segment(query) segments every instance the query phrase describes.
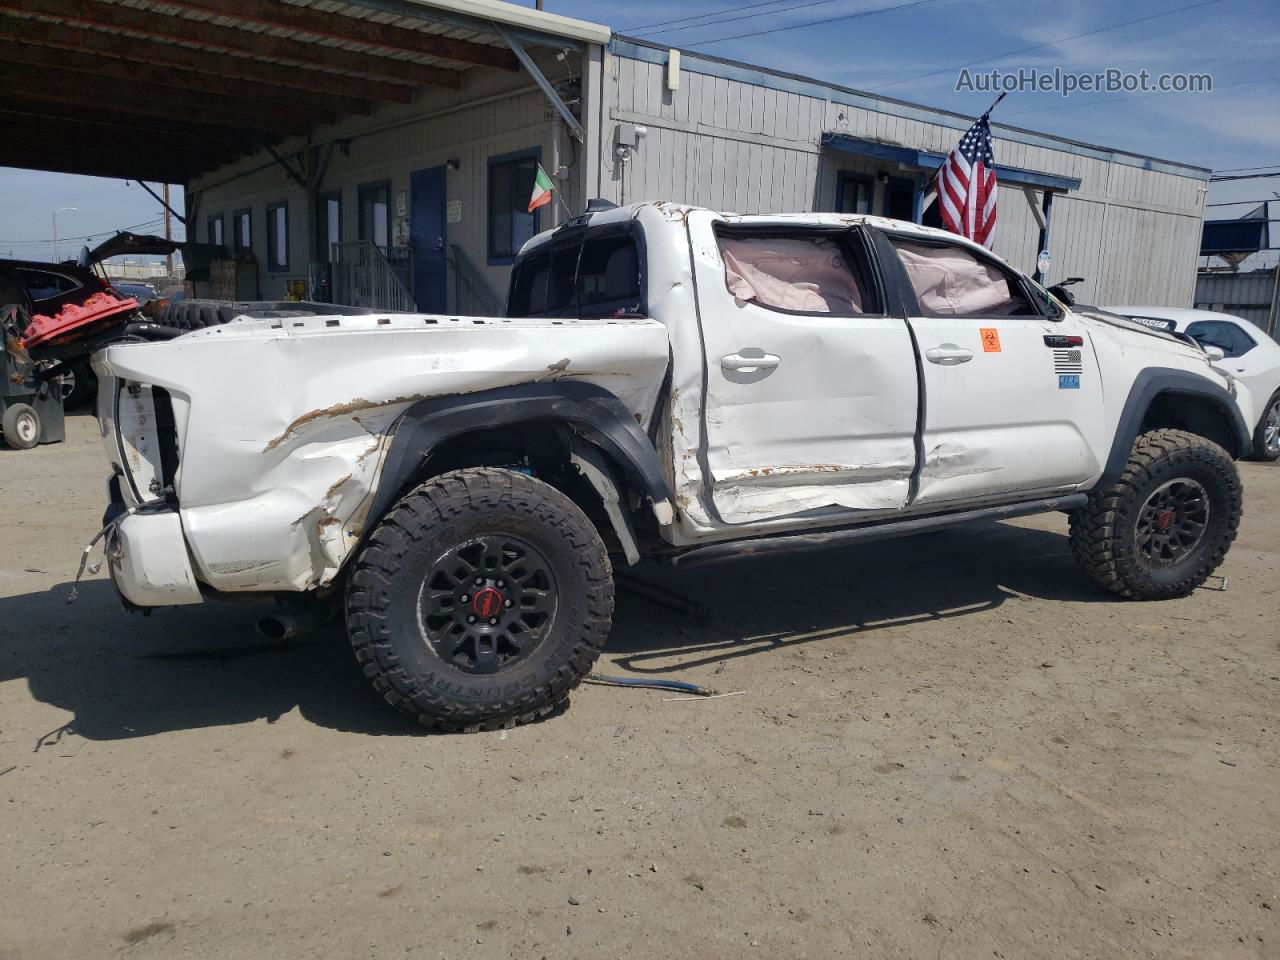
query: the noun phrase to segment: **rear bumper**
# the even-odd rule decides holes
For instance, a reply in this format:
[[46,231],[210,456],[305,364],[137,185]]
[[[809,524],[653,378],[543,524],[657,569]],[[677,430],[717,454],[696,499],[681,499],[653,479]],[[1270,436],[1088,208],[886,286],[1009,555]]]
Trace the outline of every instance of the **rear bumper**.
[[199,603],[203,599],[192,568],[179,515],[170,509],[129,514],[117,523],[108,551],[110,573],[113,583],[126,600],[139,607],[149,607]]

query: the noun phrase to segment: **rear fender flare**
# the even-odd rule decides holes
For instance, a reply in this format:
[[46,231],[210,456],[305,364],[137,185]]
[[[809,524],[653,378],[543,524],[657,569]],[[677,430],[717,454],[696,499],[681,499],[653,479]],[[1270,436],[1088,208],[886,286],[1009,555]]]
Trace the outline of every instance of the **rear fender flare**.
[[654,446],[631,413],[614,394],[594,384],[570,381],[541,384],[527,384],[467,394],[427,398],[415,403],[399,418],[380,474],[365,529],[370,530],[421,471],[427,458],[441,443],[469,431],[536,421],[551,421],[567,425],[585,441],[597,447],[622,469],[631,487],[657,504],[671,500],[671,492]]

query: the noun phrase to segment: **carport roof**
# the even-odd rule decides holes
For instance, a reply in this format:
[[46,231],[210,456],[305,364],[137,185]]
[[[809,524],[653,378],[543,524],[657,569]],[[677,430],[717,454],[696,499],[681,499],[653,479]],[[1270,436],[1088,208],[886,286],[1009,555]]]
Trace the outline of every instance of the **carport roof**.
[[499,25],[525,45],[563,48],[610,41],[609,28],[494,0],[73,0],[0,0],[0,166],[180,183],[241,156],[344,114],[369,114],[377,103],[409,103],[416,87],[459,89],[467,72],[479,68],[516,72],[521,64],[498,31]]

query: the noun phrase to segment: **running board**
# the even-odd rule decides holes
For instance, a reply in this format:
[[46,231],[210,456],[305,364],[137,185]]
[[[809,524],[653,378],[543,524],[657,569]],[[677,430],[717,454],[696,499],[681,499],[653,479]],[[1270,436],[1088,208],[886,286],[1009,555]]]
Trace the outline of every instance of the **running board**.
[[673,559],[673,565],[691,566],[744,557],[756,557],[835,547],[932,531],[977,521],[994,521],[1047,512],[1064,511],[1084,506],[1088,499],[1087,494],[1072,494],[1052,498],[865,525],[815,533],[790,534],[715,544],[694,549]]

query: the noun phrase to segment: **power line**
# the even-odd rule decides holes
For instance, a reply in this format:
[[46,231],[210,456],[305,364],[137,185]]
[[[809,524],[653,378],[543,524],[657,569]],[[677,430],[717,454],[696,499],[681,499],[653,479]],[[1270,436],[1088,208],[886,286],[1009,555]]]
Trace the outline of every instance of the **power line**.
[[[155,226],[162,222],[162,216],[144,222],[121,228],[110,228],[78,236],[58,237],[59,243],[81,240],[88,240],[98,236],[113,234],[124,231],[130,231],[146,227]],[[0,240],[0,245],[51,245],[54,240],[50,238],[42,240]]]
[[[819,25],[844,21],[936,3],[940,0],[912,0],[910,2],[839,16],[730,36],[703,40],[682,44],[685,47],[693,47],[777,33]],[[1219,2],[1219,0],[1207,0],[1207,2]]]
[[1205,208],[1255,204],[1260,205],[1269,203],[1280,202],[1274,197],[1269,199],[1251,200],[1223,202],[1207,204]]
[[784,2],[784,0],[764,0],[762,2],[732,7],[723,8],[707,13],[653,23],[622,28],[624,30],[630,32],[646,30],[656,27],[665,27],[673,24],[716,16],[722,13],[727,13],[767,6],[777,3]]
[[[750,13],[732,17],[720,17],[707,23],[682,26],[673,26],[657,30],[649,30],[641,36],[650,36],[677,31],[697,29],[704,26],[718,26],[725,23],[783,13],[793,10],[832,3],[839,0],[806,0],[806,2],[796,3],[790,6],[780,7],[755,13]],[[722,12],[733,12],[734,7]],[[737,9],[751,9],[751,7],[745,7]]]
[[1222,182],[1261,179],[1268,179],[1280,177],[1280,172],[1274,172],[1272,173],[1264,173],[1244,174],[1224,176],[1211,176],[1211,182]]
[[1127,26],[1222,2],[1222,0],[1200,0],[1200,2],[1150,15],[1105,26],[1081,33],[1060,38],[962,64],[947,67],[873,86],[865,89],[875,90],[910,82],[944,73],[998,60]]

